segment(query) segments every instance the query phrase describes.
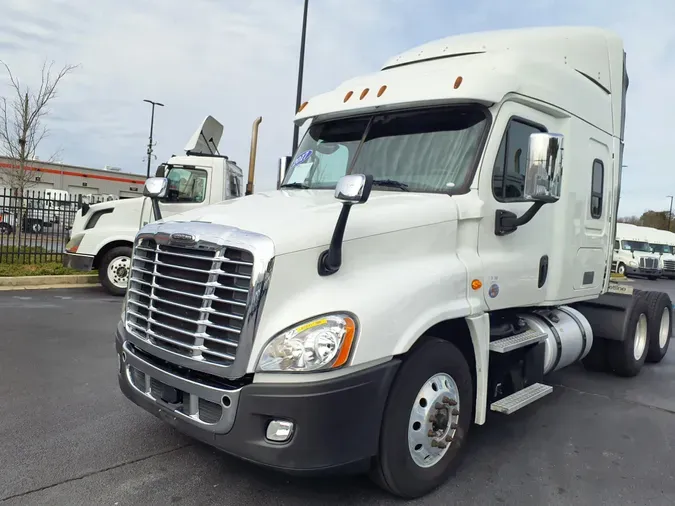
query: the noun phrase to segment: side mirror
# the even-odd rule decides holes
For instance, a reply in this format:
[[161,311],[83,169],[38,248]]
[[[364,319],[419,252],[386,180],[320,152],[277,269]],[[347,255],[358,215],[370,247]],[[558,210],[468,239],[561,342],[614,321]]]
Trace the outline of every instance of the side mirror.
[[531,134],[529,141],[527,165],[525,177],[524,198],[534,203],[523,215],[519,216],[508,210],[498,209],[495,213],[495,235],[500,236],[511,234],[531,220],[545,204],[557,202],[561,195],[563,146],[563,138],[562,134],[541,133]]
[[281,185],[283,181],[287,170],[290,164],[291,160],[291,156],[284,156],[279,158],[278,170],[277,189],[280,189]]
[[561,195],[563,147],[563,135],[552,133],[535,133],[530,136],[525,180],[524,195],[526,199],[548,203],[552,203],[558,201]]
[[146,180],[144,186],[144,196],[154,198],[161,198],[165,197],[167,192],[168,186],[168,179],[161,177],[154,177]]
[[335,193],[335,198],[346,204],[361,204],[367,201],[371,192],[373,183],[373,175],[368,175],[358,174],[356,175],[348,175],[341,177],[336,186]]
[[343,203],[343,205],[335,227],[329,248],[320,254],[318,262],[318,274],[321,276],[327,276],[335,273],[341,268],[343,238],[350,211],[353,205],[365,203],[369,199],[373,184],[373,175],[356,174],[343,176],[338,182],[335,191],[335,198]]
[[156,220],[161,220],[162,217],[158,199],[165,197],[168,189],[168,179],[159,177],[153,177],[155,178],[150,178],[145,181],[144,190],[144,196],[151,198],[153,211]]
[[156,171],[155,177],[161,178],[165,177],[166,165],[167,164],[163,163],[159,165]]

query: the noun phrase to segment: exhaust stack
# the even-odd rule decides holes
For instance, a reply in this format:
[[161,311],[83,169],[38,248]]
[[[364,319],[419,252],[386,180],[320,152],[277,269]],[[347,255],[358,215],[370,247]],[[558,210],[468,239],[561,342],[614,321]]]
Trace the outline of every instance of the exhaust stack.
[[248,178],[245,195],[249,195],[253,194],[254,185],[255,169],[255,165],[257,150],[257,146],[258,134],[259,126],[262,121],[262,117],[258,117],[253,123],[252,132],[250,152],[249,163]]

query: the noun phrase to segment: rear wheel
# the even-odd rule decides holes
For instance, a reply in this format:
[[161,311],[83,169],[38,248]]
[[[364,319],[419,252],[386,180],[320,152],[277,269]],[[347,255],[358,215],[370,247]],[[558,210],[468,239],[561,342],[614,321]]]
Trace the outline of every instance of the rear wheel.
[[646,358],[649,344],[648,323],[648,312],[649,308],[645,291],[634,294],[633,304],[629,307],[624,326],[624,341],[607,341],[608,363],[616,375],[628,377],[635,376],[640,372]]
[[13,233],[14,231],[12,227],[12,226],[7,223],[3,222],[0,222],[0,235],[9,235]]
[[451,343],[433,337],[411,354],[401,367],[389,394],[381,429],[379,453],[375,460],[371,476],[378,484],[389,492],[404,498],[420,497],[432,491],[444,482],[457,467],[471,422],[474,403],[472,377],[468,364],[459,349]]
[[131,262],[132,248],[128,246],[120,246],[112,249],[105,254],[100,262],[98,274],[101,285],[110,293],[117,296],[123,296],[127,288],[131,267]]
[[646,362],[657,363],[661,361],[667,353],[671,336],[672,320],[672,302],[668,294],[661,292],[654,291],[650,292],[645,292],[648,304],[648,324],[649,342]]

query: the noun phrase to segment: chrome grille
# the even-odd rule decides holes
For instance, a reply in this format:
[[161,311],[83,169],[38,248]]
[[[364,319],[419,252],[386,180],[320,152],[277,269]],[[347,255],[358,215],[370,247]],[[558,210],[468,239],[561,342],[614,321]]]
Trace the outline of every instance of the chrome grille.
[[242,249],[227,247],[216,249],[205,249],[181,247],[156,243],[154,239],[144,238],[136,245],[130,278],[126,314],[128,329],[137,337],[158,347],[200,361],[228,367],[234,362],[247,309],[253,266],[253,254]]
[[671,271],[675,271],[675,261],[673,260],[664,260],[664,269],[667,270]]
[[657,267],[658,260],[654,258],[649,258],[641,257],[640,260],[640,267],[648,269],[656,269]]

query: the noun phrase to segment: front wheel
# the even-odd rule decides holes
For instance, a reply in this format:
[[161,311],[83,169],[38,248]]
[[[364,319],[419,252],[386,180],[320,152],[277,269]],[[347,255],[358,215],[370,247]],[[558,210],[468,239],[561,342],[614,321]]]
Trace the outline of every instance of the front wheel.
[[379,453],[375,460],[371,476],[384,489],[403,498],[416,498],[429,493],[446,481],[459,463],[473,414],[474,399],[472,377],[467,361],[457,347],[451,343],[432,337],[406,359],[399,371],[389,394],[381,429]]
[[132,249],[128,246],[120,246],[112,249],[105,254],[102,259],[99,266],[99,281],[106,291],[117,296],[123,296],[127,288],[131,267],[131,261]]
[[620,276],[625,276],[626,268],[625,264],[621,263],[620,262],[617,268],[617,274],[622,275]]

